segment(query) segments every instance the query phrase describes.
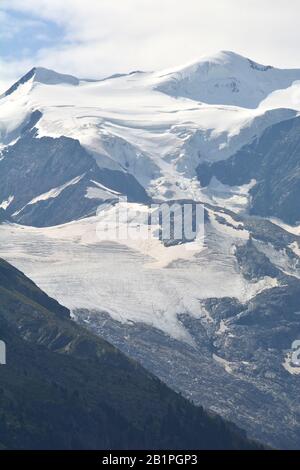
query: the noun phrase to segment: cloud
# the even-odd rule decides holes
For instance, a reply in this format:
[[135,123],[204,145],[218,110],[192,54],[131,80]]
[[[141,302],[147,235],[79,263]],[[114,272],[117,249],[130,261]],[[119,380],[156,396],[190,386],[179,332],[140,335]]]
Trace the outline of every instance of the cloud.
[[[10,68],[16,74],[21,65],[42,65],[79,76],[92,77],[101,77],[117,72],[127,72],[134,69],[151,70],[172,66],[195,60],[202,55],[209,54],[221,49],[229,49],[248,56],[262,63],[286,66],[300,66],[300,52],[298,46],[300,38],[298,23],[300,4],[298,0],[289,0],[287,9],[285,0],[212,0],[206,1],[194,0],[103,0],[27,0],[2,0],[2,14],[8,15],[12,12],[25,14],[33,19],[55,23],[62,32],[61,36],[54,32],[51,44],[42,43],[34,52],[29,48],[28,57],[23,57],[21,63],[12,56],[9,61]],[[36,33],[36,41],[39,45],[40,37]]]

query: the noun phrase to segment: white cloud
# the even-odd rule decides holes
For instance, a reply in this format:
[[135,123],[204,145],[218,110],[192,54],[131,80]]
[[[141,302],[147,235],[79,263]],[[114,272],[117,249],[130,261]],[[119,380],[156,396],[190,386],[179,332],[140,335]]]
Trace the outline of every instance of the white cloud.
[[88,77],[98,77],[117,72],[124,72],[136,69],[157,69],[176,65],[194,60],[203,55],[222,49],[232,50],[248,56],[262,63],[285,66],[300,66],[300,52],[298,46],[300,38],[299,22],[300,6],[299,0],[291,0],[287,2],[282,0],[194,0],[11,0],[3,0],[2,7],[30,14],[35,18],[50,20],[60,25],[65,31],[64,41],[60,44],[38,51],[34,57],[30,57],[21,63],[10,63],[11,70],[19,71],[21,65],[43,65],[65,72]]

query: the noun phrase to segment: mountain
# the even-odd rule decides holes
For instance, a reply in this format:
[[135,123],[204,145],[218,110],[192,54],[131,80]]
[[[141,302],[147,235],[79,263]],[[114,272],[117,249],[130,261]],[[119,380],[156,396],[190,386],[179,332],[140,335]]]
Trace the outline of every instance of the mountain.
[[[0,204],[3,222],[0,227],[0,255],[18,267],[49,295],[70,309],[75,320],[81,325],[102,337],[139,362],[175,390],[247,430],[250,437],[280,448],[299,448],[300,426],[300,409],[298,405],[299,369],[292,361],[292,344],[299,336],[300,237],[298,200],[299,69],[285,70],[262,65],[231,52],[222,52],[189,65],[170,70],[115,75],[103,80],[83,80],[36,68],[16,83],[0,100]],[[203,204],[204,238],[162,240],[160,220],[149,230],[149,215],[153,214],[152,203],[178,204],[173,219],[181,224],[180,213],[185,204]],[[129,236],[116,236],[116,228],[123,234],[127,226],[124,209],[130,225]],[[150,233],[151,237],[145,240],[140,233]]]
[[231,424],[196,407],[169,389],[153,376],[103,340],[89,333],[70,319],[69,311],[50,298],[20,272],[0,259],[0,311],[1,339],[7,343],[7,364],[1,367],[0,401],[1,405],[0,432],[0,445],[2,449],[82,449],[217,448],[254,449],[260,446],[247,440],[244,433]]
[[[46,219],[45,225],[53,225],[69,221],[62,216],[64,201],[72,196],[70,221],[90,214],[105,200],[117,196],[111,191],[116,191],[136,202],[145,202],[146,196],[164,199],[189,198],[203,199],[203,193],[196,179],[199,163],[228,158],[271,125],[294,117],[298,109],[286,99],[291,109],[284,109],[283,104],[266,103],[266,98],[283,89],[288,90],[300,77],[299,70],[281,70],[264,67],[232,53],[221,53],[174,72],[166,71],[119,75],[100,81],[81,80],[41,68],[34,68],[16,83],[0,98],[0,137],[1,147],[0,174],[11,174],[6,182],[1,181],[0,206],[3,201],[11,201],[6,210],[16,221],[28,225],[40,225],[37,219]],[[218,84],[232,79],[234,72],[241,88],[236,90]],[[20,159],[27,153],[31,153],[26,172],[19,171]],[[168,87],[170,83],[180,86],[174,99]],[[21,178],[26,176],[30,190],[26,194]],[[190,99],[183,98],[182,87],[191,91]],[[59,198],[56,218],[49,214]],[[69,164],[74,152],[74,166]],[[245,101],[251,101],[253,106],[249,107]],[[183,76],[187,83],[182,85]],[[120,184],[114,185],[116,179]],[[58,161],[61,167],[57,170]]]
[[240,55],[229,51],[223,51],[211,57],[203,58],[202,60],[190,65],[176,69],[160,76],[161,82],[157,89],[172,96],[179,97],[183,97],[202,102],[215,105],[226,105],[237,106],[247,108],[257,108],[263,100],[276,90],[281,89],[285,89],[291,86],[295,80],[300,80],[300,71],[296,69],[292,70],[277,69],[271,66],[262,65]]

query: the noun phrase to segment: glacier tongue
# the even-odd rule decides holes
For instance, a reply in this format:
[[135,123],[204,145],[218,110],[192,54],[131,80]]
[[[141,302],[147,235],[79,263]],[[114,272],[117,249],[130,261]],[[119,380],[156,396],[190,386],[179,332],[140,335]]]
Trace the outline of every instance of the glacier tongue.
[[[220,223],[211,209],[209,213],[210,221],[205,228],[205,245],[187,246],[183,244],[168,247],[154,237],[146,240],[139,238],[140,225],[146,221],[141,215],[148,210],[147,206],[136,204],[129,204],[129,219],[136,234],[126,239],[102,240],[97,236],[97,228],[100,222],[105,225],[113,224],[115,220],[115,206],[110,206],[96,217],[91,217],[60,226],[40,229],[15,225],[2,225],[0,232],[0,255],[17,266],[35,281],[44,290],[72,310],[83,308],[95,311],[100,310],[109,313],[116,321],[142,323],[152,326],[177,339],[189,340],[189,335],[176,316],[186,314],[199,318],[205,315],[199,299],[214,297],[235,297],[241,302],[245,302],[263,290],[276,286],[276,279],[265,277],[256,281],[248,281],[237,268],[235,256],[233,248],[235,244],[243,244],[249,239],[249,232],[240,228]],[[15,249],[16,246],[22,246],[20,251]]]

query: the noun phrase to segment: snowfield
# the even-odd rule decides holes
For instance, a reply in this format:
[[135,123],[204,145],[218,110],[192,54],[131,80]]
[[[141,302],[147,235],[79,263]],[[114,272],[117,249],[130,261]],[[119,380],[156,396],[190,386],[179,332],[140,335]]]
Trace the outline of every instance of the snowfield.
[[[194,247],[182,245],[167,247],[157,239],[139,240],[137,235],[128,240],[116,241],[107,241],[99,239],[97,234],[100,218],[92,217],[60,226],[41,229],[10,224],[1,225],[0,234],[0,257],[4,257],[37,283],[44,291],[72,310],[83,308],[95,311],[100,310],[108,313],[116,320],[123,322],[141,322],[152,326],[177,339],[189,340],[188,335],[181,323],[177,320],[177,315],[187,313],[197,318],[206,316],[199,299],[214,297],[235,297],[244,302],[261,291],[276,285],[276,280],[267,277],[256,282],[247,281],[239,271],[233,252],[234,243],[244,243],[248,238],[248,232],[228,227],[218,223],[212,215],[212,223],[207,226],[205,232],[205,246],[195,243]],[[114,221],[113,209],[109,209],[105,219]],[[136,226],[138,218],[132,220],[132,227]]]

